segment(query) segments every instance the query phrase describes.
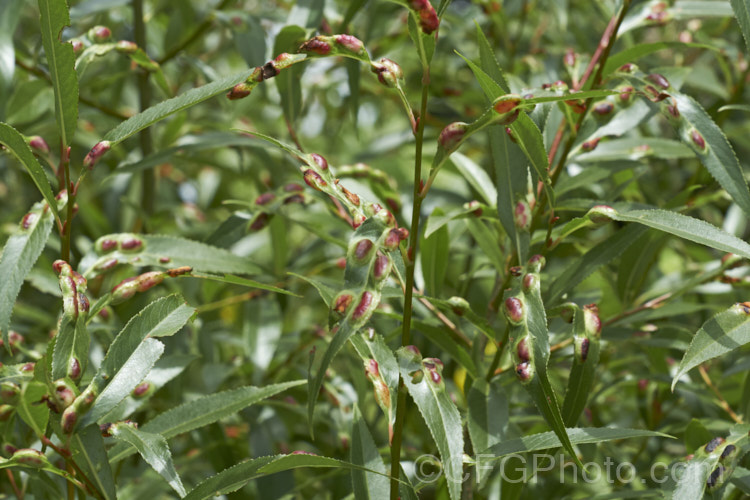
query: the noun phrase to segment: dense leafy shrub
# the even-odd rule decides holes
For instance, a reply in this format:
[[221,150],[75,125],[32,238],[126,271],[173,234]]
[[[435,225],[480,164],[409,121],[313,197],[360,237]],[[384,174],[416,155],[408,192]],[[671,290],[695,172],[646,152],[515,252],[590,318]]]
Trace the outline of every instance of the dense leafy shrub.
[[746,183],[748,42],[750,9],[745,1],[376,0],[230,1],[211,2],[98,0],[21,2],[0,0],[0,197],[4,246],[0,262],[0,433],[0,496],[24,498],[213,498],[523,498],[596,497],[741,498],[750,493],[748,450],[750,303],[746,301],[750,192]]

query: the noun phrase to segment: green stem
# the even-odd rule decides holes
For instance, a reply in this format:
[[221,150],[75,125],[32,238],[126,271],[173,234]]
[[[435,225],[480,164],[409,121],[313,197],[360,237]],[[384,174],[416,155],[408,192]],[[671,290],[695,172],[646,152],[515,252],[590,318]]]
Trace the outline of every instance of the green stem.
[[[156,179],[154,169],[147,169],[142,172],[142,194],[141,205],[146,215],[152,214],[154,207],[154,196]],[[143,0],[133,0],[132,5],[135,43],[145,51],[147,46],[146,33],[145,25],[143,15]],[[150,105],[152,92],[149,83],[149,74],[143,69],[138,70],[137,81],[139,96],[140,111],[147,109]],[[139,133],[139,140],[142,157],[150,155],[153,151],[153,143],[150,129],[146,128]]]
[[[412,296],[413,298],[415,262],[417,249],[421,206],[424,199],[421,192],[422,171],[422,155],[424,128],[429,87],[429,68],[425,68],[422,83],[422,94],[419,119],[415,133],[416,139],[415,166],[414,174],[413,193],[412,219],[406,263],[406,280],[403,317],[402,324],[402,346],[409,345],[411,340]],[[400,377],[393,437],[391,445],[391,477],[390,500],[397,500],[399,496],[398,481],[400,474],[400,460],[402,435],[407,403],[405,386],[402,378]]]
[[61,163],[60,168],[63,174],[63,182],[60,190],[67,190],[68,197],[66,207],[66,214],[65,221],[62,226],[61,239],[61,259],[70,264],[70,246],[72,230],[73,208],[75,204],[76,195],[74,191],[71,187],[70,164],[69,153],[67,146],[61,143]]

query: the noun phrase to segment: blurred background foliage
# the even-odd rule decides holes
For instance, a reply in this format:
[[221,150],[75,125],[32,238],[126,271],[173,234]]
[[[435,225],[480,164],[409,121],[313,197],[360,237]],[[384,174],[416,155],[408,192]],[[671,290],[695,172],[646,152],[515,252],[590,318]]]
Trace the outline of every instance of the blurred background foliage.
[[[364,67],[353,61],[327,57],[295,66],[293,83],[266,82],[241,102],[219,97],[176,114],[149,129],[153,145],[146,151],[136,135],[105,155],[80,189],[73,236],[73,260],[79,262],[100,235],[133,231],[184,236],[251,257],[264,271],[259,278],[302,296],[292,297],[188,278],[165,282],[161,288],[115,307],[111,320],[94,323],[93,334],[104,346],[128,319],[157,295],[179,290],[200,313],[187,332],[170,343],[163,364],[165,383],[132,418],[139,422],[198,395],[249,384],[260,386],[307,376],[309,350],[327,338],[328,309],[310,280],[337,290],[344,277],[342,263],[351,229],[326,198],[306,189],[303,203],[283,204],[264,229],[251,230],[257,196],[303,180],[294,158],[234,129],[260,132],[325,156],[334,170],[362,162],[383,174],[373,183],[362,177],[343,180],[354,193],[393,208],[400,226],[411,220],[414,138],[399,100]],[[598,304],[605,325],[600,366],[582,423],[590,427],[611,426],[657,430],[690,441],[689,428],[704,438],[726,433],[733,422],[721,405],[724,399],[738,415],[748,415],[747,350],[739,349],[707,366],[713,388],[692,372],[673,394],[668,386],[693,333],[713,314],[746,299],[749,267],[743,266],[691,287],[659,308],[637,308],[717,267],[722,256],[710,249],[647,229],[620,255],[586,278],[567,299]],[[417,106],[422,68],[406,28],[407,10],[395,3],[371,0],[237,1],[149,0],[143,3],[147,44],[143,49],[160,67],[149,74],[150,105],[266,61],[316,33],[350,33],[363,40],[373,60],[388,56],[404,68],[408,100]],[[443,17],[431,74],[425,133],[425,158],[433,156],[439,131],[454,120],[473,121],[488,104],[471,70],[458,54],[478,61],[477,26],[487,37],[514,93],[580,77],[618,5],[614,1],[541,0],[454,0]],[[307,434],[304,387],[169,441],[179,473],[191,485],[246,458],[300,450],[346,459],[349,455],[353,406],[358,404],[384,457],[387,453],[387,422],[376,405],[359,356],[347,347],[330,368],[314,419],[315,441]],[[605,140],[596,152],[572,154],[556,186],[558,227],[602,200],[622,207],[686,205],[691,214],[745,239],[748,219],[677,137],[666,121],[653,113],[618,130],[633,141],[607,153]],[[637,60],[643,71],[665,74],[672,85],[697,99],[727,135],[746,171],[750,143],[746,109],[724,107],[748,102],[746,48],[727,1],[633,2],[612,54],[644,43],[665,42],[665,48]],[[502,266],[511,254],[510,243],[490,208],[472,230],[466,218],[456,218],[424,241],[417,273],[417,287],[439,300],[461,295],[502,334],[502,318],[496,318],[498,273],[491,255],[499,249]],[[59,139],[35,1],[0,1],[0,118],[28,136],[39,135],[50,145],[49,163],[57,163]],[[72,165],[80,165],[86,152],[120,121],[140,111],[139,68],[129,57],[114,51],[79,64],[80,118],[72,150]],[[14,313],[13,328],[24,336],[26,351],[41,353],[56,322],[60,294],[51,264],[60,252],[56,232],[26,283]],[[482,179],[498,185],[485,134],[478,134],[460,149],[464,159],[485,172],[473,183],[453,163],[444,168],[422,207],[425,220],[462,209],[465,203],[482,199]],[[343,498],[352,493],[347,471],[303,469],[255,481],[231,498]],[[500,361],[494,415],[501,435],[509,439],[549,429],[517,381],[506,353]],[[135,40],[131,3],[123,0],[71,0],[71,25],[61,37],[93,45],[86,32],[97,25],[108,26],[114,40]],[[441,357],[450,396],[464,415],[471,374],[435,339],[451,335],[433,313],[419,303],[415,311],[415,343],[425,356]],[[579,448],[587,461],[612,456],[646,471],[654,461],[668,462],[691,451],[682,440],[643,438]],[[0,239],[5,240],[39,196],[18,162],[0,154]],[[515,493],[505,484],[502,497],[578,498],[659,486],[652,483],[560,485],[553,473]],[[620,230],[621,222],[569,236],[548,253],[544,288],[585,253]],[[142,460],[132,456],[117,467],[120,498],[169,498],[171,489]],[[553,387],[562,395],[573,356],[566,324],[555,318],[550,323]],[[401,292],[392,282],[371,325],[395,347],[400,330]],[[410,406],[403,439],[405,463],[436,448],[414,405]],[[548,149],[564,112],[556,106],[539,106],[538,120]],[[466,498],[501,498],[498,471],[485,484],[467,487]],[[88,284],[95,296],[132,274],[132,269],[120,269]],[[486,370],[495,350],[479,341],[461,347]],[[449,310],[444,315],[471,341],[483,337],[473,323]],[[423,498],[447,498],[446,486],[441,482],[422,489]],[[143,184],[154,184],[153,210],[142,201]],[[546,227],[532,234],[532,248],[542,248]],[[587,127],[602,127],[608,119],[591,115]],[[663,3],[671,17],[648,19]],[[616,111],[627,107],[612,97]]]

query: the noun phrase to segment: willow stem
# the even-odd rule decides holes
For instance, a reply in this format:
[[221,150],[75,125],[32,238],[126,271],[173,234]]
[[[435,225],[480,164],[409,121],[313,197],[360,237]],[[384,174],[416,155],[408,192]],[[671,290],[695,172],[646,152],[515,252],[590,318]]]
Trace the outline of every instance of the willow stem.
[[[429,87],[429,69],[425,68],[423,77],[420,113],[415,135],[416,143],[413,194],[412,218],[406,264],[406,278],[401,346],[409,345],[411,341],[412,300],[413,296],[415,263],[417,249],[421,206],[424,198],[421,193],[423,136]],[[391,477],[390,500],[397,500],[399,496],[398,480],[400,476],[400,462],[402,434],[407,405],[406,392],[403,380],[400,376],[393,438],[391,444]]]

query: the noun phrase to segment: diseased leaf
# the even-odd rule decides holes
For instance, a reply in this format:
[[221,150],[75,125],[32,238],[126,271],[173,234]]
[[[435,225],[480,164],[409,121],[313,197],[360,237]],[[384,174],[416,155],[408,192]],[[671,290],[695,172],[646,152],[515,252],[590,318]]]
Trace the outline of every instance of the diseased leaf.
[[[47,206],[46,202],[38,202],[26,217],[19,232],[10,236],[5,244],[0,260],[0,324],[0,330],[4,344],[8,346],[8,335],[11,317],[16,299],[26,277],[43,250],[49,237],[54,222],[51,212],[43,210]],[[27,227],[23,228],[24,223]]]
[[744,176],[742,168],[734,151],[725,135],[708,114],[692,97],[676,92],[670,92],[680,114],[680,121],[674,121],[680,139],[694,151],[696,155],[711,174],[730,195],[734,201],[746,214],[750,215],[750,191]]
[[[143,431],[161,435],[167,439],[204,426],[210,424],[235,413],[251,405],[273,396],[290,388],[305,384],[304,380],[294,381],[268,385],[261,388],[249,386],[217,393],[201,397],[162,413],[140,427]],[[136,450],[123,445],[117,445],[109,451],[109,460],[114,463],[132,454]]]
[[165,438],[160,435],[143,431],[128,423],[119,423],[110,427],[109,431],[115,439],[125,442],[136,448],[138,452],[149,465],[168,482],[181,498],[185,497],[187,493],[178,474],[175,469],[170,450]]
[[672,389],[673,391],[679,379],[688,371],[706,361],[730,352],[750,342],[750,306],[743,304],[736,304],[730,308],[716,315],[704,323],[694,336],[691,343],[681,361],[679,367],[672,380]]
[[402,346],[397,352],[400,373],[406,387],[417,406],[431,434],[441,456],[443,472],[446,478],[451,500],[459,500],[463,473],[463,432],[461,418],[455,405],[446,391],[442,376],[442,368],[431,358],[423,358],[407,348]]
[[624,64],[634,62],[639,59],[655,52],[663,50],[671,50],[695,48],[701,48],[709,50],[716,50],[716,48],[710,45],[698,43],[687,43],[675,41],[661,41],[659,42],[638,44],[611,55],[607,60],[602,75],[605,78]]
[[178,237],[162,235],[145,235],[111,234],[100,237],[99,240],[116,240],[131,237],[141,240],[143,244],[139,251],[126,251],[116,250],[100,254],[93,252],[87,254],[81,262],[80,267],[82,271],[89,279],[107,269],[105,264],[115,258],[118,264],[129,264],[136,267],[151,266],[162,268],[173,268],[187,266],[198,272],[237,274],[260,274],[263,270],[249,258],[236,255],[227,250],[196,241]]
[[55,98],[55,114],[62,145],[66,147],[71,145],[77,128],[78,110],[78,82],[75,67],[75,54],[71,43],[64,43],[60,41],[63,28],[70,25],[70,19],[66,0],[38,0],[42,38]]

